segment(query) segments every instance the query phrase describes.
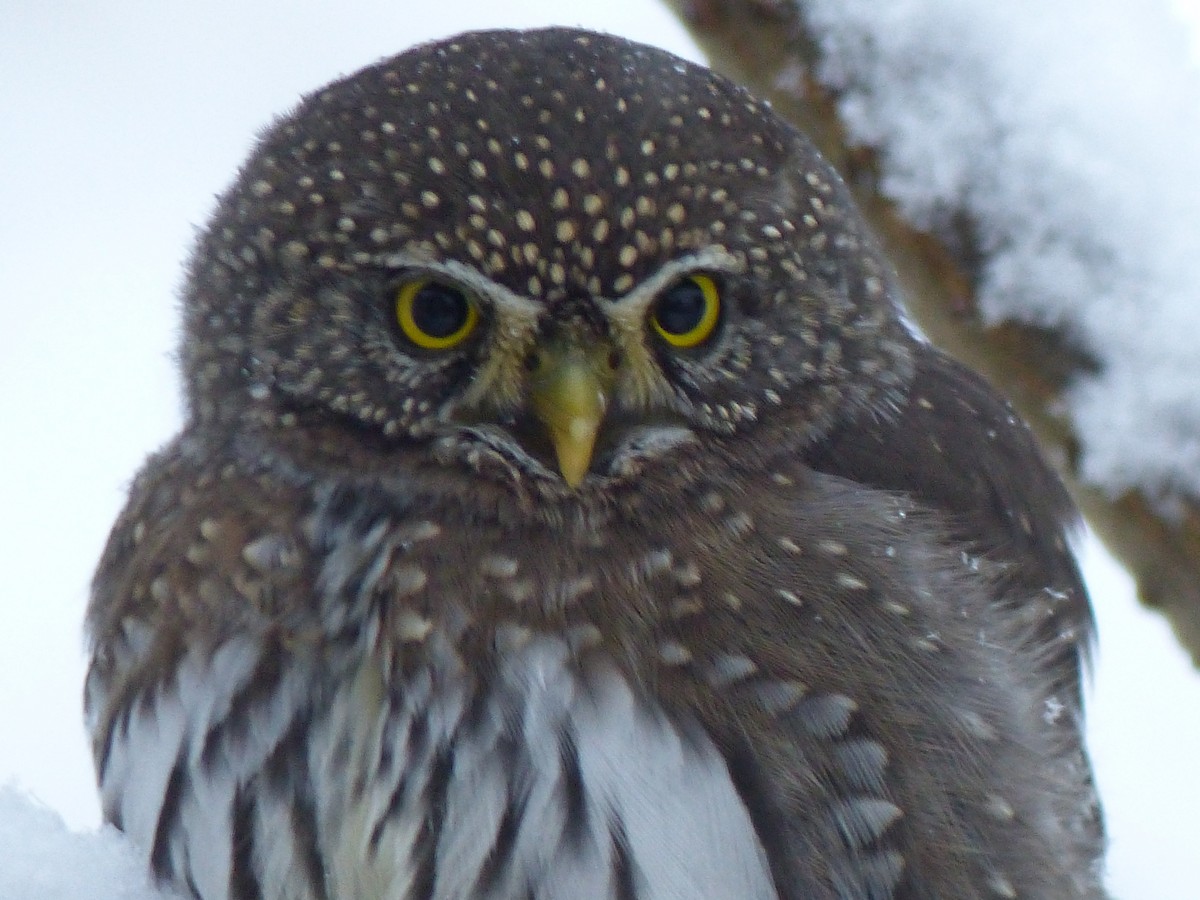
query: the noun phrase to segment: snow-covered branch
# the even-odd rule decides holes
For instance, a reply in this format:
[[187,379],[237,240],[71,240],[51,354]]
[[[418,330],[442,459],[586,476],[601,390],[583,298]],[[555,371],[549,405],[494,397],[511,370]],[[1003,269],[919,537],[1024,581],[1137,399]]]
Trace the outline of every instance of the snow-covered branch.
[[1195,658],[1200,659],[1200,208],[1200,70],[1189,60],[1185,34],[1166,0],[1140,4],[1080,0],[1051,4],[1022,0],[1000,5],[976,0],[672,0],[716,66],[767,98],[808,132],[846,177],[901,274],[911,312],[933,341],[985,373],[1015,401],[1068,481],[1092,525],[1136,576],[1143,599],[1164,609]]

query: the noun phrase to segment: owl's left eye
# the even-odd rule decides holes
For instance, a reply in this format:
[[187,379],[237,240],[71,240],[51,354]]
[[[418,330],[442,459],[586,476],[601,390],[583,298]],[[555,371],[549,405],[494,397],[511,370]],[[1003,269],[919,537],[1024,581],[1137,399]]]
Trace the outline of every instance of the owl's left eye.
[[447,350],[461,344],[473,331],[478,321],[478,311],[474,302],[459,288],[426,277],[403,282],[396,291],[394,303],[396,320],[403,335],[417,347],[428,350]]
[[659,296],[652,309],[650,321],[655,332],[668,344],[677,348],[686,349],[698,346],[712,335],[720,319],[720,292],[715,281],[707,275],[697,273],[688,276],[668,288]]

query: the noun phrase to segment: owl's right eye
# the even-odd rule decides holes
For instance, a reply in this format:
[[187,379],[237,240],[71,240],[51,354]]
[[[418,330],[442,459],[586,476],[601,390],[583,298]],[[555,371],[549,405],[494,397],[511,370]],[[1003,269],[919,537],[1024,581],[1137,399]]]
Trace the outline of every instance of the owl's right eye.
[[672,347],[679,349],[687,349],[699,346],[713,334],[720,320],[720,290],[713,278],[705,274],[693,273],[670,287],[659,297],[654,306],[650,321],[655,333]]
[[421,349],[437,351],[450,349],[459,345],[472,333],[478,322],[478,311],[476,305],[461,289],[428,277],[421,277],[403,282],[395,291],[394,310],[396,321],[404,337]]

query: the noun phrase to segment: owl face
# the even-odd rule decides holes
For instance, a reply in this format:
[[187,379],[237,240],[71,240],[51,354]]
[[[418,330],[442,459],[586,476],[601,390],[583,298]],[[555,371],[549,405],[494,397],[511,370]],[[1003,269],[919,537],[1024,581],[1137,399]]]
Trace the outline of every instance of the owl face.
[[909,341],[889,297],[888,277],[836,176],[802,137],[734,84],[661,51],[584,32],[555,30],[467,35],[407,52],[317,92],[268,132],[221,206],[197,253],[187,294],[186,360],[192,416],[338,455],[340,446],[385,457],[416,446],[450,467],[493,468],[575,491],[621,478],[696,444],[719,449],[730,436],[756,433],[762,447],[783,450],[818,436],[838,417],[887,407],[910,367]]

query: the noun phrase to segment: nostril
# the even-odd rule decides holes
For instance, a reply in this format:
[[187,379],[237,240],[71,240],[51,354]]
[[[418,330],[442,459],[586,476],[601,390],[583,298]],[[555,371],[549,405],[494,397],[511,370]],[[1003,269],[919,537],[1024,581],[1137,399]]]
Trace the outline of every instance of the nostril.
[[614,349],[609,352],[607,361],[610,368],[614,370],[621,366],[623,362],[623,356],[619,350]]
[[533,372],[539,369],[542,365],[542,358],[540,353],[533,351],[525,359],[524,365],[527,371]]

